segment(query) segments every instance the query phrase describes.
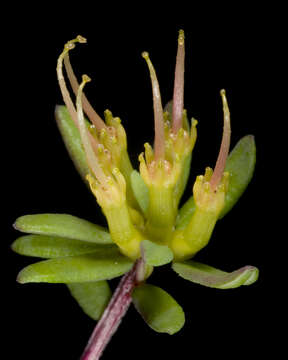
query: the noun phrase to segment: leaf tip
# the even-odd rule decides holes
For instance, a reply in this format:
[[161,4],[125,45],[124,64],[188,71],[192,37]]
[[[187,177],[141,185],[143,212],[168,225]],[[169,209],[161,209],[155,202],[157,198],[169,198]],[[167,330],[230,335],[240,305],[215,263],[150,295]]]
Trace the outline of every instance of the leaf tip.
[[23,277],[23,270],[21,270],[18,274],[16,278],[16,282],[20,283],[21,284],[22,284],[29,282],[25,280],[25,277]]
[[13,228],[18,231],[21,231],[21,226],[19,226],[19,219],[20,219],[22,218],[17,218],[13,224],[12,225]]
[[252,134],[250,134],[246,136],[247,138],[248,139],[252,141],[253,142],[255,142],[255,136]]
[[57,104],[56,103],[54,112],[56,120],[56,122],[59,118],[59,116],[61,112],[62,112],[65,107],[64,105]]
[[17,240],[16,240],[10,245],[10,249],[15,252],[17,253]]
[[257,267],[249,265],[248,265],[244,267],[246,271],[249,274],[246,280],[245,281],[242,285],[250,285],[254,283],[258,280],[259,276],[259,269]]
[[34,264],[30,264],[22,269],[18,274],[16,278],[16,281],[21,284],[30,283],[37,283],[41,282],[41,276],[38,275],[40,274],[36,272],[34,268]]

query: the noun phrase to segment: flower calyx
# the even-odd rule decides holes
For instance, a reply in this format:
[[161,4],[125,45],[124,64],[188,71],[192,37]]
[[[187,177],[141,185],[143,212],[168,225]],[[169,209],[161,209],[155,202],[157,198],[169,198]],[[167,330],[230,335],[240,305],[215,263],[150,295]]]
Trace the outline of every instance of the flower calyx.
[[225,202],[225,196],[227,192],[228,188],[229,180],[229,172],[224,172],[221,180],[214,190],[210,182],[213,172],[211,168],[207,167],[204,175],[197,176],[196,180],[193,187],[193,194],[195,202],[197,207],[203,211],[212,212],[216,213],[219,215],[224,206]]

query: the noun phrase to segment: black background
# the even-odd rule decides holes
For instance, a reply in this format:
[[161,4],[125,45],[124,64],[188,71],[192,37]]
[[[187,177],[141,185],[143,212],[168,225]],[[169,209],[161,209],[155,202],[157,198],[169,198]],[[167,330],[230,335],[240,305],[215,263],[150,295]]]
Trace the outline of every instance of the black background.
[[[165,288],[183,307],[186,315],[186,326],[174,336],[153,333],[132,307],[103,355],[103,359],[146,357],[151,359],[200,356],[205,359],[212,356],[230,359],[236,355],[251,358],[261,351],[276,350],[278,345],[273,336],[275,331],[270,323],[273,315],[268,288],[271,278],[268,256],[268,249],[271,239],[267,217],[267,170],[271,161],[269,116],[273,44],[270,24],[278,21],[271,9],[231,8],[208,8],[200,12],[182,4],[178,10],[166,5],[159,13],[145,5],[116,9],[113,5],[85,8],[84,3],[59,13],[59,8],[36,7],[17,9],[17,19],[9,9],[11,20],[5,31],[3,50],[5,61],[3,87],[7,96],[5,106],[8,111],[3,138],[5,145],[4,167],[7,184],[3,189],[8,195],[4,220],[5,236],[2,243],[5,260],[2,264],[6,288],[3,297],[8,318],[5,322],[6,346],[9,350],[11,359],[22,357],[33,359],[79,359],[95,324],[82,312],[63,285],[37,284],[20,285],[15,282],[17,274],[22,268],[35,260],[12,253],[9,246],[19,234],[11,227],[17,216],[47,212],[68,213],[105,225],[99,208],[76,172],[66,152],[54,120],[54,106],[62,101],[56,78],[56,61],[66,41],[80,34],[89,39],[86,45],[78,45],[71,55],[71,61],[78,76],[86,72],[92,79],[85,92],[100,116],[107,107],[122,120],[127,132],[130,155],[135,166],[144,142],[153,140],[153,115],[151,86],[147,66],[141,55],[142,50],[148,51],[157,73],[164,104],[172,97],[178,29],[184,28],[186,37],[185,104],[189,116],[198,119],[198,138],[194,151],[190,183],[185,196],[189,196],[194,177],[202,173],[206,166],[214,166],[221,139],[222,119],[222,107],[219,90],[226,88],[231,113],[232,131],[232,147],[244,135],[255,134],[257,149],[257,162],[255,175],[245,193],[232,212],[217,224],[209,246],[198,254],[197,259],[229,272],[245,265],[256,265],[260,270],[260,278],[253,286],[229,290],[215,290],[192,284],[180,278],[167,266],[155,271],[149,282]],[[111,282],[113,288],[117,285],[118,279]]]

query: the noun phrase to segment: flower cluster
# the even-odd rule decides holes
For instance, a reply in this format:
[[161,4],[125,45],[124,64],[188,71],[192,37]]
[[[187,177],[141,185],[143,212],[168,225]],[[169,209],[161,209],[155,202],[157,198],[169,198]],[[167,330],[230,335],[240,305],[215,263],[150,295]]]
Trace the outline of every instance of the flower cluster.
[[[66,283],[73,296],[88,315],[98,320],[106,307],[111,295],[107,281],[131,271],[136,274],[135,288],[132,295],[134,304],[150,327],[157,331],[172,334],[180,330],[185,318],[182,308],[170,295],[158,287],[146,283],[154,268],[172,262],[172,267],[182,278],[206,286],[225,289],[251,284],[257,280],[258,268],[246,266],[230,273],[190,260],[209,242],[216,224],[236,203],[251,179],[255,163],[255,145],[253,136],[247,136],[241,139],[230,153],[230,115],[225,91],[221,90],[224,119],[223,134],[219,154],[214,169],[207,167],[204,175],[197,176],[193,188],[193,193],[186,203],[179,209],[179,203],[185,189],[190,171],[191,159],[197,136],[197,121],[193,119],[189,122],[184,105],[184,74],[185,46],[184,31],[179,31],[173,98],[163,109],[159,86],[155,70],[147,52],[141,53],[147,63],[152,85],[155,131],[154,145],[144,144],[144,152],[139,155],[139,171],[133,168],[128,155],[126,134],[119,118],[113,116],[109,110],[104,111],[104,120],[95,111],[84,94],[84,88],[91,79],[84,74],[79,85],[70,62],[69,53],[77,43],[87,43],[81,35],[67,43],[58,59],[57,68],[58,80],[65,106],[56,106],[56,120],[69,153],[83,179],[88,184],[107,220],[108,229],[67,214],[46,214],[22,216],[15,221],[15,228],[30,235],[22,236],[13,243],[12,247],[17,253],[49,259],[28,266],[18,274],[19,283],[38,282]],[[76,98],[74,103],[67,88],[63,70],[63,65]],[[166,318],[168,307],[171,318]],[[118,302],[114,299],[111,306]]]
[[[139,207],[131,179],[132,168],[127,151],[126,135],[119,118],[114,118],[110,112],[106,109],[104,122],[90,105],[83,92],[83,88],[90,79],[87,75],[83,75],[80,86],[75,76],[67,53],[75,47],[76,42],[87,42],[83,37],[79,36],[65,45],[63,53],[59,57],[57,69],[59,83],[66,106],[79,131],[83,148],[90,173],[85,175],[92,191],[106,216],[112,240],[118,245],[121,252],[133,260],[139,258],[141,242],[145,239],[170,247],[178,258],[186,258],[195,254],[195,246],[191,243],[199,241],[199,231],[206,234],[202,242],[207,243],[220,211],[215,212],[215,220],[211,220],[210,215],[205,219],[206,213],[210,214],[212,206],[220,208],[224,207],[224,198],[229,186],[219,186],[223,181],[222,176],[228,181],[228,175],[223,173],[229,149],[230,137],[230,117],[225,92],[221,91],[224,113],[224,127],[222,144],[214,173],[209,176],[205,173],[205,179],[200,187],[200,177],[195,181],[194,192],[197,208],[201,209],[201,222],[196,215],[192,216],[197,218],[197,223],[201,223],[201,229],[197,229],[197,240],[190,224],[180,237],[187,247],[179,246],[179,234],[174,236],[178,205],[186,185],[189,173],[192,152],[197,136],[196,127],[197,121],[193,118],[190,125],[187,117],[187,113],[184,109],[184,71],[185,49],[184,32],[180,30],[178,40],[178,48],[176,62],[174,89],[171,112],[163,110],[159,86],[155,70],[147,52],[143,52],[142,56],[146,60],[149,70],[152,84],[155,130],[155,137],[153,147],[149,143],[144,144],[145,152],[139,155],[140,167],[140,175],[147,189],[148,196],[147,200],[148,208],[143,212]],[[72,87],[76,96],[76,109],[71,99],[66,86],[62,70],[63,61]],[[84,119],[83,109],[90,121]],[[206,232],[207,227],[211,228],[210,234]],[[205,194],[210,191],[210,195]]]

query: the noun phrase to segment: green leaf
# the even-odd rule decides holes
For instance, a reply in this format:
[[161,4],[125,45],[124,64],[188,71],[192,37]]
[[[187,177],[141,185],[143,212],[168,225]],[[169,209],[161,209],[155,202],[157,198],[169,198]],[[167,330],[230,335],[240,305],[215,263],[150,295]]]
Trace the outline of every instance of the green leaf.
[[111,291],[107,282],[108,281],[99,281],[95,282],[75,283],[67,284],[71,294],[75,299],[78,303],[84,312],[94,320],[99,320],[106,307],[108,304],[111,297]]
[[245,266],[237,270],[230,273],[219,270],[207,265],[203,264],[191,260],[180,263],[174,263],[172,267],[175,272],[183,278],[190,281],[204,286],[221,289],[227,289],[234,288],[238,287],[242,285],[249,285],[253,283],[258,279],[259,271],[256,267],[250,266]]
[[[251,135],[247,135],[238,141],[236,145],[230,153],[227,160],[225,171],[230,172],[228,191],[225,198],[225,205],[219,217],[220,218],[224,217],[229,212],[239,199],[248,185],[253,175],[256,161],[256,149],[254,137]],[[192,195],[179,211],[176,223],[177,229],[182,229],[186,227],[190,220],[195,210],[195,203]]]
[[164,290],[156,286],[148,284],[142,284],[134,289],[132,296],[134,305],[147,324],[155,331],[163,333],[167,333],[171,335],[179,331],[183,327],[185,320],[185,315],[181,306]]
[[110,244],[105,245],[103,244],[95,244],[84,241],[66,238],[42,235],[27,235],[19,238],[13,242],[11,246],[12,250],[19,254],[29,256],[33,256],[43,258],[52,258],[78,255],[90,253],[100,251],[109,251],[116,248],[116,245]]
[[160,245],[148,240],[144,240],[141,242],[141,246],[144,252],[144,255],[145,263],[152,266],[161,266],[166,264],[172,261],[173,259],[173,253],[169,247],[164,245]]
[[219,218],[221,218],[229,212],[238,200],[245,190],[249,183],[252,178],[254,172],[256,160],[256,148],[254,136],[249,135],[244,137],[238,142],[229,155],[225,169],[226,172],[227,170],[230,174],[228,191],[226,195],[225,202],[225,206],[221,213]]
[[65,214],[39,214],[35,215],[26,215],[18,218],[13,226],[21,232],[63,237],[95,243],[102,244],[107,244],[112,243],[110,235],[104,228],[100,226],[74,216]]
[[148,209],[149,203],[149,190],[141,176],[137,170],[133,170],[130,176],[131,180],[131,184],[134,195],[143,213],[146,214]]
[[107,251],[76,256],[57,258],[43,261],[32,264],[26,267],[18,274],[17,281],[20,283],[38,282],[59,283],[64,283],[85,282],[105,280],[111,279],[122,275],[131,269],[133,262],[129,259],[118,252],[118,250],[114,251],[111,250],[107,255]]
[[191,196],[180,209],[178,212],[178,214],[176,220],[176,228],[180,230],[185,228],[188,224],[195,210],[196,206],[193,196]]
[[57,124],[65,144],[67,150],[77,170],[80,174],[83,180],[87,183],[86,176],[90,171],[86,161],[86,157],[82,145],[80,134],[69,113],[66,106],[61,105],[57,105],[55,109],[55,116]]
[[183,165],[183,167],[181,175],[176,185],[175,192],[176,202],[178,207],[178,205],[180,200],[186,187],[187,183],[189,177],[191,164],[192,154],[189,154],[185,159]]

